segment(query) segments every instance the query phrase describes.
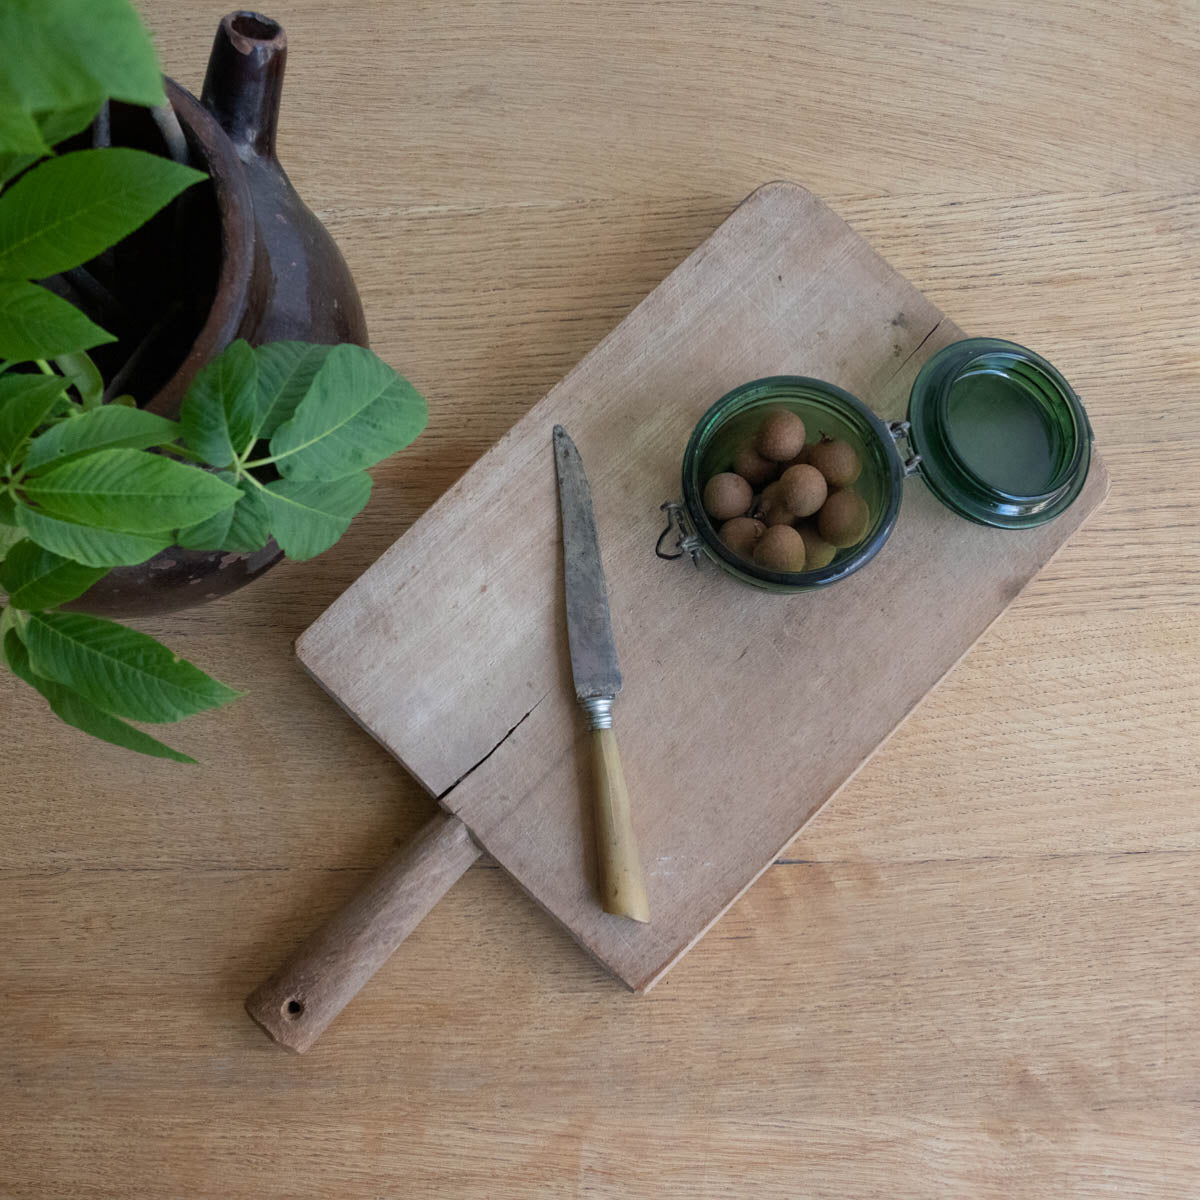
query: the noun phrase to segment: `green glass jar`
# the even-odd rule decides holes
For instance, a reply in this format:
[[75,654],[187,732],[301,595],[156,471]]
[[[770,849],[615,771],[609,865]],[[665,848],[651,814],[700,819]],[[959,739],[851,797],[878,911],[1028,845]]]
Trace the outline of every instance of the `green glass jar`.
[[[1090,466],[1092,433],[1081,403],[1063,376],[1047,360],[1016,344],[993,339],[966,339],[944,348],[925,364],[911,389],[907,421],[885,423],[858,398],[828,382],[804,377],[778,376],[747,382],[723,396],[696,425],[683,456],[681,504],[667,504],[672,520],[659,542],[660,557],[704,556],[745,583],[776,592],[794,592],[829,585],[862,568],[880,551],[896,523],[906,476],[919,473],[936,496],[959,515],[976,522],[1009,529],[1031,528],[1059,515],[1079,494]],[[730,551],[701,503],[706,480],[730,468],[735,450],[752,438],[766,415],[778,408],[794,412],[803,420],[811,441],[818,433],[849,442],[858,454],[863,468],[854,488],[868,505],[870,518],[865,536],[852,547],[840,550],[826,567],[792,573],[770,571]],[[672,530],[678,530],[678,553],[665,553],[662,548]]]
[[[899,512],[905,469],[888,426],[854,395],[826,382],[803,377],[781,376],[752,381],[731,391],[708,411],[694,430],[683,456],[683,526],[695,539],[685,548],[697,547],[723,569],[750,584],[771,590],[788,592],[826,585],[842,578],[865,564],[884,545]],[[751,439],[767,413],[785,408],[799,415],[812,435],[818,431],[851,443],[864,467],[855,488],[867,503],[872,517],[864,540],[850,550],[840,551],[827,567],[799,573],[769,571],[733,553],[723,542],[702,504],[703,484],[715,473],[728,470],[737,447]]]

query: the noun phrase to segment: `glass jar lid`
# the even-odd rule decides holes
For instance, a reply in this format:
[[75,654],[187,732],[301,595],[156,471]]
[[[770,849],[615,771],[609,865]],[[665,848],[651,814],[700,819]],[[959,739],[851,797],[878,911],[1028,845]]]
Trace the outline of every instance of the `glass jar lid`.
[[972,338],[950,344],[925,362],[912,388],[908,410],[910,447],[920,456],[920,473],[936,496],[957,513],[979,523],[1006,528],[1026,528],[1042,524],[1062,512],[1079,494],[1090,467],[1092,431],[1080,400],[1060,372],[1039,355],[1019,345],[998,339]]

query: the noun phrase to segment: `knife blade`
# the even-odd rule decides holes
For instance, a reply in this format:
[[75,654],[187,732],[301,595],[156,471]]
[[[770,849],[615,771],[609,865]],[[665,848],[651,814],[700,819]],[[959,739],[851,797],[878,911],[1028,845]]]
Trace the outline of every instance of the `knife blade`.
[[606,582],[600,552],[589,485],[578,450],[562,426],[554,426],[554,440],[562,525],[568,630],[572,668],[577,697],[582,705],[589,699],[613,698],[621,691],[622,679],[612,632]]
[[649,909],[632,822],[631,809],[612,724],[613,701],[623,685],[613,634],[605,579],[589,485],[578,450],[562,425],[552,430],[562,526],[568,638],[576,696],[587,717],[592,736],[596,780],[595,815],[603,910],[642,922],[649,921]]

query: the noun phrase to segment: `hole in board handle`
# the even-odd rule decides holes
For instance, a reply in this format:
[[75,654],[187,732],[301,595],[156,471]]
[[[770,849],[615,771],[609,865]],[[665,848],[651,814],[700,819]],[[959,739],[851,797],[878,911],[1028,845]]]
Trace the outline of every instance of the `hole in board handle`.
[[304,1005],[300,1000],[292,998],[286,1001],[282,1008],[282,1015],[289,1020],[296,1020],[304,1013]]

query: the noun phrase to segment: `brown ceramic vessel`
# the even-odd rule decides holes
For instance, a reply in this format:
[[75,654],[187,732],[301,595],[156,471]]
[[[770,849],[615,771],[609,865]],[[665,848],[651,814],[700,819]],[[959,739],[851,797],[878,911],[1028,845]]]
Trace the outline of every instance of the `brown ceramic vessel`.
[[[330,235],[296,192],[276,156],[276,137],[287,48],[285,32],[277,23],[258,13],[236,12],[223,17],[217,30],[200,99],[167,79],[167,96],[181,124],[193,163],[210,176],[111,252],[139,281],[136,306],[125,310],[126,330],[117,322],[118,341],[95,356],[113,395],[123,392],[151,397],[144,407],[167,417],[177,418],[186,390],[199,370],[237,337],[256,345],[276,340],[369,344],[361,303],[347,265]],[[273,541],[256,553],[198,552],[173,547],[137,566],[115,568],[74,605],[95,613],[131,615],[165,612],[229,593],[256,578],[283,556]],[[113,108],[114,140],[150,148],[156,135],[142,110]]]

